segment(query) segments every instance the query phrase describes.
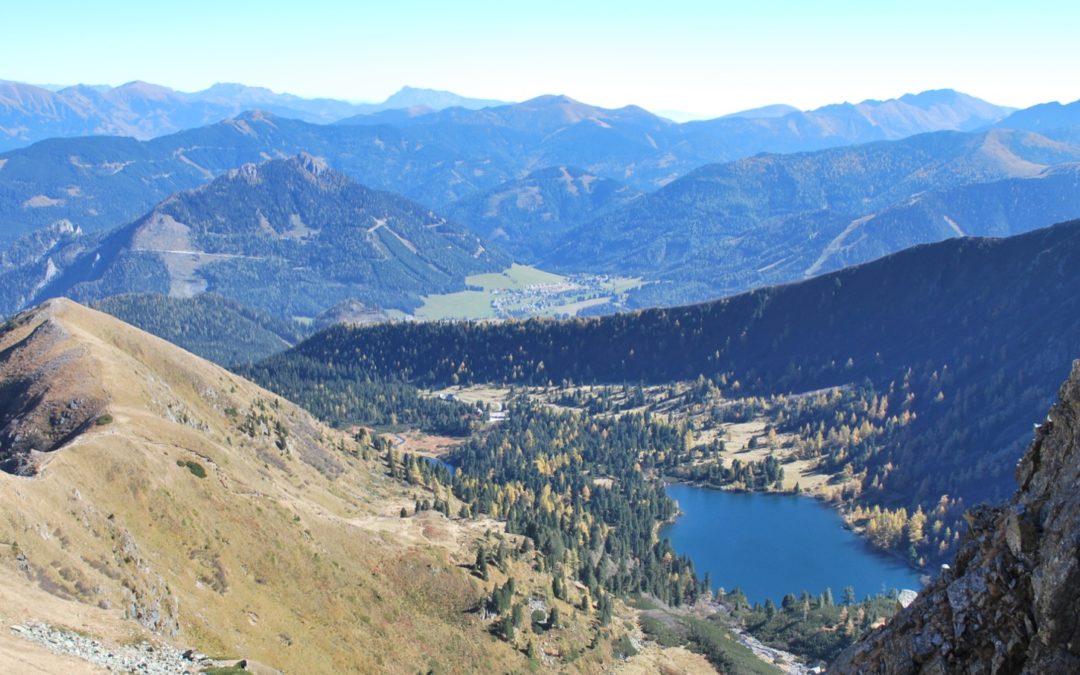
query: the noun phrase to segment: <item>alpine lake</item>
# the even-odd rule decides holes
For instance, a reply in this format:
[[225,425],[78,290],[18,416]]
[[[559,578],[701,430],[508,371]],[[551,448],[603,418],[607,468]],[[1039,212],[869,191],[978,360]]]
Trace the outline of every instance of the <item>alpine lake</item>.
[[772,599],[778,605],[786,594],[807,591],[815,596],[829,587],[837,600],[843,597],[843,588],[853,587],[857,599],[901,589],[921,590],[918,571],[899,560],[875,550],[855,533],[845,527],[838,513],[826,504],[805,496],[736,492],[673,483],[666,488],[669,496],[677,501],[682,512],[676,521],[663,527],[659,536],[669,538],[675,551],[692,559],[699,577],[709,572],[714,590],[721,587],[729,592],[739,587],[751,603]]

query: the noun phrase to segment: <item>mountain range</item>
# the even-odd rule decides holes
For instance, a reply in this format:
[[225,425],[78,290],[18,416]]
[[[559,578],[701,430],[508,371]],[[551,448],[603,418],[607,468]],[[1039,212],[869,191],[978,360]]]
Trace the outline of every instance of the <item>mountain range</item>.
[[757,156],[729,163],[704,166],[660,189],[567,232],[541,260],[557,269],[643,276],[665,282],[636,292],[637,306],[716,297],[768,284],[783,283],[870,260],[919,243],[966,235],[1008,235],[1080,216],[1080,197],[1077,188],[1080,145],[1053,140],[1027,132],[994,130],[976,133],[943,132],[808,153]]
[[[952,93],[959,102],[951,114],[932,114],[910,103],[886,102],[867,108],[871,111],[896,108],[911,113],[893,128],[887,116],[870,124],[865,109],[842,105],[811,135],[798,124],[766,119],[725,118],[712,123],[676,124],[635,107],[611,111],[557,96],[546,96],[520,103],[473,110],[457,107],[427,114],[422,111],[390,110],[374,124],[315,125],[264,112],[244,113],[229,120],[143,142],[111,137],[54,139],[0,155],[0,244],[63,218],[87,230],[102,229],[124,223],[175,191],[191,188],[240,164],[306,152],[327,158],[332,165],[368,186],[398,192],[431,207],[442,207],[551,166],[572,166],[649,192],[703,164],[742,158],[764,151],[783,152],[844,145],[861,140],[995,122],[1007,112],[1004,108],[990,118],[973,117],[980,108],[963,95]],[[837,115],[854,115],[862,123],[843,122]]]
[[354,182],[308,154],[289,159],[241,166],[200,188],[172,196],[129,225],[87,237],[65,228],[53,245],[29,261],[12,261],[5,272],[3,305],[7,313],[60,294],[86,301],[126,293],[155,293],[183,298],[210,291],[279,318],[314,317],[343,301],[353,299],[378,307],[412,310],[423,294],[463,290],[467,274],[500,270],[510,263],[503,254],[488,250],[475,236],[428,210],[397,195],[370,190]]
[[141,81],[133,81],[117,87],[77,85],[67,87],[49,88],[9,81],[0,81],[0,151],[21,147],[45,138],[99,135],[128,136],[143,140],[190,128],[208,125],[253,109],[259,109],[279,116],[326,124],[354,116],[394,109],[421,106],[428,110],[438,110],[447,107],[483,107],[503,102],[465,98],[446,91],[404,87],[381,103],[357,103],[325,98],[305,98],[289,94],[279,94],[265,88],[232,83],[219,83],[201,91],[188,93]]
[[[24,258],[38,250],[38,278],[18,291],[28,299],[47,270],[41,238],[49,232],[98,232],[130,222],[178,191],[192,189],[243,164],[311,152],[370,188],[395,191],[445,214],[521,259],[568,271],[639,277],[654,282],[632,292],[629,303],[639,307],[707,299],[769,283],[783,283],[876,257],[919,243],[962,234],[1009,234],[1077,216],[1073,172],[1063,165],[1080,160],[1080,144],[1069,139],[1070,127],[1056,127],[1046,135],[1008,129],[920,134],[902,139],[790,154],[757,155],[724,163],[704,164],[703,144],[691,139],[706,126],[677,125],[635,107],[607,110],[551,95],[522,103],[471,110],[455,107],[390,124],[316,125],[257,112],[148,141],[105,137],[54,139],[0,155],[0,241]],[[947,90],[884,102],[829,108],[828,113],[889,120],[897,110],[920,110],[922,116],[904,117],[930,125],[969,125],[987,105]],[[400,296],[375,305],[403,308],[413,305]],[[728,118],[737,125],[781,118]],[[300,312],[314,317],[327,306]],[[726,155],[732,148],[716,146],[714,152]],[[113,292],[147,291],[119,286]],[[815,135],[799,142],[816,145]]]
[[[953,90],[944,89],[906,95],[885,101],[869,100],[856,104],[848,103],[832,104],[810,111],[788,110],[786,106],[772,106],[709,120],[689,122],[685,124],[687,141],[707,152],[727,152],[726,156],[716,158],[726,160],[763,152],[788,153],[882,140],[895,140],[917,134],[943,130],[974,131],[1001,121],[1013,112],[1012,108],[998,106]],[[722,148],[710,147],[716,143],[724,143]]]
[[449,91],[405,86],[381,103],[369,104],[355,104],[356,114],[336,121],[339,124],[363,124],[365,118],[381,112],[407,111],[412,110],[418,113],[432,113],[448,108],[479,109],[497,106],[508,105],[506,101],[465,97]]

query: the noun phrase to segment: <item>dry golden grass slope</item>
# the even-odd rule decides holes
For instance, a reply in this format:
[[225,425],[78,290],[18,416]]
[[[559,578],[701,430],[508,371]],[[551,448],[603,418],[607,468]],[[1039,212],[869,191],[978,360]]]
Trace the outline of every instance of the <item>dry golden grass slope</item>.
[[448,520],[433,512],[401,519],[400,506],[412,503],[416,491],[386,477],[376,458],[363,459],[364,444],[324,427],[299,408],[222,369],[110,317],[66,300],[54,300],[9,322],[0,339],[0,456],[10,456],[24,476],[0,472],[0,671],[75,672],[70,660],[45,653],[10,633],[10,624],[37,621],[74,628],[115,643],[150,636],[220,657],[249,657],[292,673],[520,671],[528,667],[523,655],[491,637],[477,616],[468,612],[484,591],[459,565],[473,556],[474,542],[493,522]]

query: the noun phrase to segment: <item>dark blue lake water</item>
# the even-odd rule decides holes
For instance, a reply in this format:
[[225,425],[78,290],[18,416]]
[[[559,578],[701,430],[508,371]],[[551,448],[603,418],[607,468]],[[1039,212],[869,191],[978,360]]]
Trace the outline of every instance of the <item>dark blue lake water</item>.
[[771,597],[778,605],[786,593],[806,591],[816,595],[828,587],[839,602],[844,586],[853,586],[858,598],[894,589],[920,590],[919,573],[897,560],[874,551],[854,533],[844,528],[840,516],[831,508],[809,497],[731,492],[677,484],[668,486],[667,493],[678,502],[684,515],[661,531],[661,536],[670,538],[675,551],[691,558],[699,575],[710,572],[714,588],[741,588],[751,602],[762,602]]

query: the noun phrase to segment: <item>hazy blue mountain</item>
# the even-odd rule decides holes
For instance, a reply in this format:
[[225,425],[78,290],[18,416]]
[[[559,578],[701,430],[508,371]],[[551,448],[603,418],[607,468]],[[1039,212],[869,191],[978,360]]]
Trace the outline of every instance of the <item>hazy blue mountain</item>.
[[115,226],[131,219],[176,190],[189,189],[243,163],[307,152],[326,157],[331,164],[364,184],[401,193],[426,205],[443,206],[548,166],[573,165],[604,177],[619,176],[633,186],[653,187],[700,163],[697,159],[675,160],[673,147],[661,144],[664,131],[677,125],[635,108],[606,111],[558,97],[545,97],[522,105],[473,111],[456,108],[419,117],[435,123],[403,125],[313,125],[256,111],[223,122],[143,142],[111,137],[53,139],[0,155],[0,244],[55,221],[65,218],[89,231]]
[[765,119],[770,119],[782,117],[787,115],[800,112],[796,107],[785,104],[772,104],[755,108],[732,113],[722,116],[722,118]]
[[449,91],[405,86],[381,103],[373,105],[379,110],[386,110],[422,107],[438,110],[454,107],[470,109],[478,109],[495,106],[506,105],[505,101],[464,97]]
[[90,232],[114,227],[132,220],[175,191],[193,188],[245,163],[286,157],[305,152],[326,157],[331,164],[367,186],[401,192],[428,205],[444,204],[515,178],[522,164],[528,163],[521,134],[499,129],[464,127],[445,134],[425,128],[403,130],[386,126],[319,126],[256,111],[220,123],[146,141],[104,136],[43,141],[31,146],[0,154],[0,247],[39,227],[66,219]]
[[[610,111],[561,96],[542,96],[523,103],[472,110],[456,107],[424,114],[393,112],[380,124],[315,125],[262,112],[248,112],[223,122],[145,141],[102,137],[49,140],[0,155],[0,246],[38,227],[66,218],[88,232],[126,223],[172,192],[193,187],[244,163],[308,152],[327,158],[333,166],[372,188],[395,191],[437,209],[549,166],[576,166],[591,174],[618,181],[640,191],[652,191],[704,164],[750,156],[767,149],[784,150],[843,145],[860,133],[818,126],[809,135],[797,124],[775,127],[776,120],[732,118],[679,125],[633,106]],[[919,105],[935,110],[946,104],[933,97]],[[939,113],[930,118],[952,124],[958,116]],[[978,106],[958,94],[963,105]]]
[[[805,113],[777,106],[712,120],[677,124],[633,105],[614,110],[597,107],[562,96],[541,96],[524,102],[472,110],[456,106],[431,113],[424,109],[381,116],[360,116],[341,124],[390,124],[399,128],[404,137],[459,150],[450,160],[460,161],[459,179],[471,184],[481,183],[503,162],[512,162],[509,178],[518,179],[534,169],[557,165],[572,165],[642,190],[653,190],[705,163],[732,160],[764,152],[791,152],[842,146],[858,142],[900,138],[927,131],[980,129],[997,121],[1012,111],[948,89],[905,96],[895,100],[831,106]],[[485,148],[492,158],[479,176],[467,170],[476,148]],[[409,195],[424,200],[420,195],[404,190]]]
[[767,284],[788,282],[880,256],[920,243],[966,234],[1012,234],[1080,215],[1074,167],[1048,172],[1050,166],[1080,161],[1080,146],[1054,141],[1025,132],[998,130],[976,134],[949,132],[921,135],[903,140],[788,155],[762,155],[729,163],[705,166],[659,190],[569,232],[545,261],[563,269],[638,275],[668,282],[642,289],[637,296],[638,306],[716,297]]
[[279,94],[263,87],[257,87],[234,83],[217,83],[207,89],[184,95],[189,99],[217,105],[227,112],[221,119],[234,116],[244,111],[256,109],[263,110],[280,116],[291,117],[314,123],[330,123],[356,113],[358,104],[340,100],[325,98],[306,98],[284,93]]
[[999,122],[995,125],[1002,128],[1022,129],[1044,133],[1064,128],[1080,126],[1080,100],[1064,105],[1058,102],[1052,102],[1040,104],[1015,112]]
[[218,84],[200,92],[184,93],[157,85],[135,81],[116,87],[76,85],[52,91],[36,86],[12,82],[0,82],[0,151],[24,146],[45,138],[99,135],[128,136],[145,139],[217,122],[254,108],[311,122],[328,123],[356,113],[358,108],[352,103],[327,99],[307,99],[287,94],[277,94],[267,89],[236,84]]
[[946,89],[905,95],[899,98],[882,101],[870,100],[855,104],[847,103],[829,105],[810,111],[796,111],[783,115],[737,114],[712,120],[689,122],[684,125],[687,140],[705,154],[712,154],[719,160],[735,159],[763,152],[785,153],[806,151],[881,140],[895,140],[922,133],[937,131],[972,131],[986,127],[1006,117],[1014,109],[995,105],[962,93]]
[[64,240],[35,259],[10,266],[0,277],[0,309],[6,314],[61,294],[86,302],[125,293],[153,293],[188,298],[208,291],[282,318],[314,317],[344,300],[355,299],[374,307],[414,309],[424,294],[464,290],[466,275],[502,269],[510,262],[503,254],[487,249],[477,237],[399,195],[371,190],[328,168],[322,160],[304,155],[290,159],[244,165],[200,188],[172,196],[130,224],[112,231]]
[[208,125],[256,109],[284,117],[325,124],[361,114],[390,110],[426,107],[435,110],[452,106],[483,107],[503,102],[465,98],[449,92],[405,87],[382,103],[362,104],[326,98],[309,99],[289,94],[279,94],[265,88],[233,83],[219,83],[201,91],[187,93],[140,81],[131,82],[117,87],[79,85],[50,88],[14,82],[0,81],[0,151],[24,146],[46,138],[98,135],[129,136],[144,140],[186,129]]
[[335,123],[341,125],[360,125],[375,126],[379,125],[402,126],[413,123],[415,119],[436,112],[436,109],[421,105],[407,107],[388,109],[366,114],[356,115]]
[[[117,226],[136,217],[172,193],[201,185],[229,168],[260,159],[264,153],[274,156],[278,152],[267,152],[269,143],[251,136],[251,125],[235,122],[211,126],[196,139],[178,138],[142,142],[129,138],[106,136],[48,140],[0,155],[0,247],[40,227],[62,220],[67,220],[90,232]],[[198,152],[203,165],[188,158],[187,152]]]
[[[549,99],[566,98],[545,96],[516,105],[488,99],[474,99],[443,91],[405,87],[381,103],[353,103],[330,99],[308,99],[235,83],[218,83],[203,91],[187,93],[139,81],[116,87],[78,85],[52,90],[28,84],[0,81],[0,152],[47,138],[95,135],[121,135],[144,139],[213,123],[255,108],[277,115],[315,123],[372,124],[410,122],[420,111],[500,109],[493,117],[472,117],[460,114],[440,118],[439,123],[479,123],[535,116]],[[933,130],[970,130],[997,122],[1011,110],[949,90],[907,95],[895,100],[835,105],[804,113],[785,106],[769,106],[692,124],[675,135],[700,143],[704,138],[713,146],[704,152],[713,161],[733,159],[747,152],[804,150],[863,141],[896,138]],[[559,126],[589,118],[606,121],[613,112],[565,100],[563,108],[580,108],[561,118]],[[376,115],[391,110],[412,111],[389,116]]]
[[547,252],[560,236],[598,216],[641,196],[640,192],[615,180],[607,179],[574,167],[558,166],[534,171],[524,178],[502,184],[485,192],[467,197],[447,207],[447,215],[465,225],[485,239],[499,245],[523,262],[534,262]]

